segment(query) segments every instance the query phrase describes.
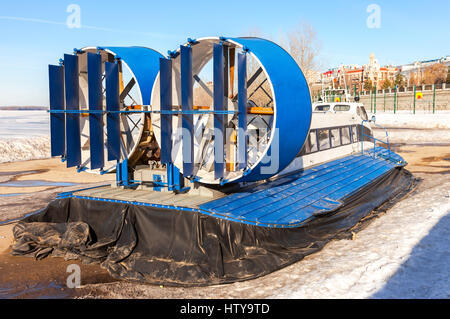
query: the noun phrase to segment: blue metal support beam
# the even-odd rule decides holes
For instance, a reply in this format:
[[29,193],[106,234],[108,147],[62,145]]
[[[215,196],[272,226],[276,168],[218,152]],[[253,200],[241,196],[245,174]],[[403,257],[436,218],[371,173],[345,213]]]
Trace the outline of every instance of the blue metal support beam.
[[107,114],[107,138],[108,160],[109,161],[115,160],[120,161],[120,145],[121,141],[120,128],[120,114],[118,112],[120,108],[119,86],[119,71],[118,64],[116,63],[105,62],[106,86],[106,110],[114,112]]
[[238,120],[238,132],[237,136],[238,150],[238,169],[245,169],[247,166],[247,138],[246,134],[247,130],[247,61],[246,54],[238,54]]
[[[102,78],[102,66],[101,55],[88,52],[87,55],[88,81],[88,87],[89,109],[91,111],[99,111],[103,110]],[[91,169],[98,169],[104,167],[104,143],[103,120],[103,115],[100,113],[89,113],[90,163]]]
[[[66,147],[67,167],[81,166],[81,148],[80,125],[80,115],[76,113],[66,113]],[[65,86],[66,110],[79,110],[79,76],[78,55],[66,55],[64,57]]]
[[[169,59],[160,58],[160,107],[161,111],[172,111],[172,61]],[[172,162],[172,155],[171,157],[172,149],[172,114],[167,114],[161,113],[161,143],[160,147],[161,151],[161,164],[167,164]]]
[[121,162],[117,162],[116,169],[116,177],[117,185],[124,186],[129,186],[129,182],[128,167],[128,161],[126,158]]
[[171,191],[179,191],[186,190],[189,188],[183,188],[183,183],[182,176],[178,168],[172,163],[168,163],[167,166],[167,182],[168,190]]
[[192,53],[192,48],[189,46],[180,46],[181,56],[181,90],[182,120],[182,142],[183,164],[183,172],[184,176],[188,177],[193,175],[194,161],[193,123],[193,115],[188,113],[193,111],[193,92]]
[[[50,106],[50,110],[60,110],[64,111],[65,106],[64,89],[64,66],[59,66],[49,65],[49,84]],[[65,156],[65,118],[64,113],[50,113],[51,148],[51,156]]]
[[[214,110],[215,112],[224,110],[224,96],[225,92],[224,81],[224,46],[221,44],[214,44],[213,51],[213,62],[214,66],[213,75],[213,84]],[[225,165],[224,160],[224,115],[216,113],[214,115],[214,173],[215,179],[219,179],[223,178]]]

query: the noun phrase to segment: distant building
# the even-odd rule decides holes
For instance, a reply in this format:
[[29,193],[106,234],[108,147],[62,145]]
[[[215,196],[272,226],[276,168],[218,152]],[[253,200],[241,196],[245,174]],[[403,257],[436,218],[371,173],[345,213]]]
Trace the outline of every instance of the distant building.
[[445,65],[450,68],[450,56],[447,56],[437,59],[422,61],[417,61],[412,63],[399,66],[398,67],[400,73],[408,80],[410,79],[412,73],[413,73],[420,79],[423,77],[425,69],[430,66],[435,65],[433,64],[440,63]]
[[363,66],[355,65],[344,65],[340,67],[328,70],[327,72],[322,73],[321,78],[322,83],[326,86],[331,86],[335,88],[343,88],[346,86],[352,89],[356,86],[357,90],[359,91],[363,90],[365,83],[370,80],[373,84],[380,88],[386,80],[394,81],[399,68],[392,66],[381,66],[373,53],[369,56],[369,63]]

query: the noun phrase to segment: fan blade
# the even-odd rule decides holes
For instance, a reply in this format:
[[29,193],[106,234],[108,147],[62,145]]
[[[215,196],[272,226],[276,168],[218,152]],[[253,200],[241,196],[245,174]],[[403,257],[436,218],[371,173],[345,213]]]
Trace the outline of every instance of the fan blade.
[[263,70],[261,66],[252,76],[248,81],[247,84],[247,88],[250,87],[257,78],[262,72]]
[[204,82],[200,79],[198,75],[194,75],[194,77],[193,77],[195,81],[199,83],[199,84],[205,91],[210,97],[213,97],[213,93]]
[[134,76],[128,83],[125,88],[121,91],[120,96],[120,103],[123,104],[125,99],[129,93],[136,83]]
[[[260,67],[250,78],[247,82],[247,88],[250,87],[260,74],[262,73],[263,69]],[[232,100],[235,101],[238,97],[237,93],[233,98]]]

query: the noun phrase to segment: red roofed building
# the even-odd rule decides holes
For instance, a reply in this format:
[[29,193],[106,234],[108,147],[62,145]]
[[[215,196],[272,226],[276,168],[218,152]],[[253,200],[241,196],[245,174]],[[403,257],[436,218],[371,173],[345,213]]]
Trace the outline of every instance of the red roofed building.
[[357,91],[363,90],[365,83],[370,80],[374,86],[376,83],[377,88],[381,88],[385,80],[395,81],[395,77],[399,70],[395,67],[391,66],[387,66],[381,67],[376,59],[373,53],[370,56],[369,63],[363,66],[351,65],[343,66],[329,70],[321,74],[321,80],[324,85],[329,85],[335,88],[343,88],[346,86],[352,91],[356,84]]

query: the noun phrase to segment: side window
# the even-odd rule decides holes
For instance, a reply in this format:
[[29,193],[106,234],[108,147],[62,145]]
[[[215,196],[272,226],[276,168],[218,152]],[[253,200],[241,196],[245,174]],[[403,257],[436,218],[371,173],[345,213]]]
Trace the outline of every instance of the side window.
[[334,111],[337,112],[341,112],[348,111],[350,110],[350,106],[348,105],[343,105],[339,104],[334,106]]
[[311,153],[319,151],[318,150],[316,130],[311,130],[309,135],[309,139],[310,151]]
[[340,132],[339,128],[335,128],[337,129],[331,129],[330,131],[331,133],[331,137],[332,147],[336,147],[341,145],[340,137],[339,130]]
[[309,136],[308,136],[301,151],[298,153],[297,157],[303,156],[310,153],[310,147],[309,140]]
[[357,131],[357,127],[354,125],[350,128],[352,128],[352,142],[355,143],[359,141],[358,137],[359,135]]
[[350,129],[352,129],[348,126],[346,127],[342,127],[341,129],[342,145],[346,145],[351,143],[350,133]]
[[315,111],[329,111],[330,109],[330,105],[318,105],[317,107],[316,105]]
[[297,155],[296,157],[300,157],[305,155],[308,154],[307,149],[307,142],[306,140],[305,144],[302,149]]
[[319,138],[319,149],[321,150],[325,150],[330,148],[330,140],[329,131],[328,129],[324,129],[322,130],[318,130]]

